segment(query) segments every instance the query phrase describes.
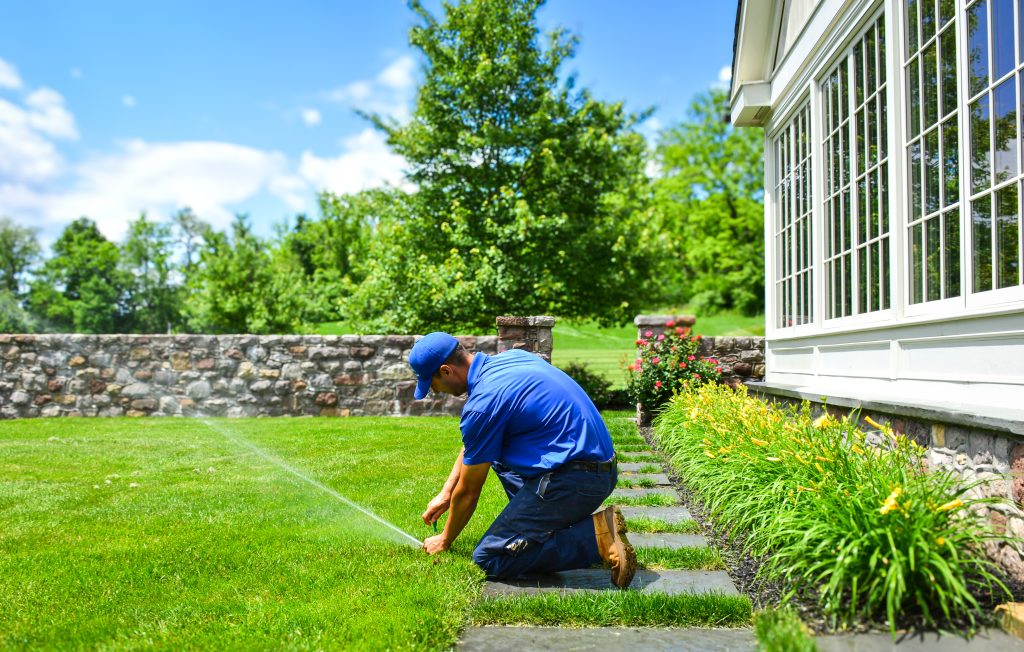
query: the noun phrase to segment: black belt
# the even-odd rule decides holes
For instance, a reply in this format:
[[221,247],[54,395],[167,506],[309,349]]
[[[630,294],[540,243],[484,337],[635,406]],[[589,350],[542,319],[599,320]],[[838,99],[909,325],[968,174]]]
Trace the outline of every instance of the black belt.
[[576,460],[568,462],[564,465],[567,468],[583,470],[594,472],[607,472],[616,470],[617,466],[616,456],[613,456],[610,460],[602,462],[582,460]]

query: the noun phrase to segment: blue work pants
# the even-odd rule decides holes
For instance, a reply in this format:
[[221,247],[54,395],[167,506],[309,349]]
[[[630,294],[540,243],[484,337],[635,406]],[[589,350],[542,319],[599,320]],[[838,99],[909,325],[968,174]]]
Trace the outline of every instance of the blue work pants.
[[473,559],[485,572],[490,579],[506,579],[532,573],[545,573],[589,567],[602,561],[597,545],[592,515],[616,487],[617,470],[594,471],[565,467],[526,479],[498,462],[493,467],[509,497],[509,503],[492,524],[474,550]]

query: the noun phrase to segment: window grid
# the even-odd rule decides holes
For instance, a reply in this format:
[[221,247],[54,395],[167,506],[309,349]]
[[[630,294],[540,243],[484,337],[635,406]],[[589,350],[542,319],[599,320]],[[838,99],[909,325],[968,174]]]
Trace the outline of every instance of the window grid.
[[774,235],[776,268],[775,273],[775,324],[777,328],[787,328],[810,323],[812,319],[812,206],[810,128],[810,104],[805,104],[779,133],[774,142],[776,184],[775,193],[777,199]]
[[885,66],[885,35],[883,18],[879,16],[864,31],[821,84],[825,181],[824,215],[826,228],[826,241],[824,261],[826,320],[888,309],[891,304],[889,269],[890,223],[888,212],[888,135]]
[[1021,0],[976,0],[967,4],[963,19],[967,52],[967,102],[970,131],[968,159],[969,177],[964,179],[970,199],[971,228],[969,245],[973,271],[969,285],[972,294],[1024,284],[1021,266],[1022,241],[1021,216],[1021,198],[1024,194],[1022,168],[1020,103],[1024,97],[1024,36],[1021,25],[1024,10]]
[[960,233],[962,225],[960,196],[959,123],[960,116],[957,84],[958,68],[955,0],[906,0],[905,17],[907,50],[904,65],[908,94],[907,137],[905,147],[910,183],[909,204],[907,217],[908,303],[915,304],[961,296]]

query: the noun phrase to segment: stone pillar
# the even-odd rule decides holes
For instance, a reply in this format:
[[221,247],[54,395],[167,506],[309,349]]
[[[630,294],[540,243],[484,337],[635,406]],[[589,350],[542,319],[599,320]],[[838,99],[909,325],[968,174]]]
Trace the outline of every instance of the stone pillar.
[[637,337],[647,339],[646,333],[651,331],[653,338],[665,331],[667,322],[672,321],[678,326],[687,327],[692,329],[696,321],[696,317],[692,315],[637,315],[634,319],[634,323],[637,327],[638,331]]
[[518,317],[514,316],[500,316],[495,319],[498,333],[498,342],[497,351],[500,352],[511,349],[521,349],[538,354],[550,363],[553,346],[552,329],[555,323],[554,317],[543,316]]

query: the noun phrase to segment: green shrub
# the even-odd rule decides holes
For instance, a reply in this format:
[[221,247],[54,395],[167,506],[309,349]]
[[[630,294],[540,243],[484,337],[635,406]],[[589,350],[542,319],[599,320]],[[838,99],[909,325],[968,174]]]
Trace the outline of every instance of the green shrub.
[[769,556],[759,572],[765,578],[786,582],[795,593],[816,594],[825,613],[847,625],[859,618],[875,621],[886,620],[894,633],[898,616],[930,626],[966,623],[973,627],[982,611],[978,595],[1010,595],[983,552],[985,540],[998,538],[973,507],[996,499],[971,499],[955,474],[947,471],[926,472],[921,446],[881,425],[886,440],[881,446],[870,446],[853,422],[825,417],[812,421],[809,408],[780,410],[720,385],[709,385],[678,395],[656,421],[655,436],[681,475],[701,497],[713,518],[746,537],[747,552],[756,557]]
[[665,333],[655,336],[653,331],[648,330],[635,342],[639,348],[639,356],[632,365],[627,366],[627,392],[633,403],[639,403],[652,410],[664,405],[674,394],[688,387],[698,387],[707,383],[718,383],[722,373],[717,360],[699,355],[701,335],[691,335],[688,327],[676,326],[675,321],[667,321]]
[[588,395],[598,409],[603,409],[609,405],[613,394],[612,383],[604,378],[601,374],[590,369],[586,363],[573,361],[560,368],[561,370],[571,377]]
[[790,608],[771,609],[754,613],[755,633],[758,640],[758,648],[760,652],[817,652],[817,647],[812,636],[807,630],[794,610]]

